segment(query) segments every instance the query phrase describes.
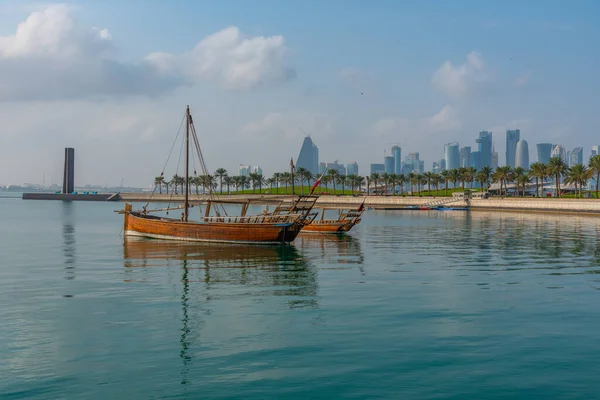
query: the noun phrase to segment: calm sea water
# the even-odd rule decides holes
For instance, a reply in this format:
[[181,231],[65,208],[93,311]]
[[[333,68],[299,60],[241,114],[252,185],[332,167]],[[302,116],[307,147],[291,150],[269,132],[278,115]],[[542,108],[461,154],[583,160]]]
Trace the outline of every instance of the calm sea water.
[[267,398],[388,398],[393,399],[598,398],[600,389],[600,317],[600,218],[588,217],[452,211],[442,212],[366,212],[362,223],[346,237],[302,236],[290,247],[191,245],[149,241],[124,241],[120,234],[123,217],[111,211],[123,204],[24,201],[0,196],[0,398],[16,399]]

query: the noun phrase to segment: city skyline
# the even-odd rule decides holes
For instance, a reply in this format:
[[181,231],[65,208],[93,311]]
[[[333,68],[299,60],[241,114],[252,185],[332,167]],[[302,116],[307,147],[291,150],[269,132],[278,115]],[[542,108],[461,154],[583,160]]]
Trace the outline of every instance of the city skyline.
[[[121,181],[144,187],[161,172],[187,104],[191,106],[209,170],[236,171],[239,162],[259,163],[265,175],[286,170],[291,158],[297,158],[299,145],[308,133],[320,147],[319,161],[357,162],[363,175],[372,163],[386,163],[381,154],[397,143],[402,147],[400,161],[417,152],[409,161],[429,169],[443,158],[443,144],[454,142],[471,149],[471,163],[494,163],[497,152],[502,165],[506,152],[505,130],[520,129],[521,139],[528,141],[531,162],[538,143],[562,144],[567,148],[582,147],[584,161],[598,141],[593,135],[599,123],[596,88],[600,79],[594,68],[600,56],[585,45],[600,37],[595,19],[600,5],[591,1],[545,4],[543,8],[524,8],[516,1],[485,3],[459,1],[432,6],[422,2],[347,3],[342,1],[285,3],[199,2],[182,1],[180,8],[164,2],[153,2],[141,7],[133,3],[70,1],[66,4],[28,3],[0,0],[0,69],[4,84],[0,90],[1,184],[36,182],[62,175],[62,151],[67,147],[77,148],[78,182],[100,182],[119,187]],[[484,131],[493,132],[492,140],[475,138]],[[172,175],[177,171],[175,163],[165,171]]]

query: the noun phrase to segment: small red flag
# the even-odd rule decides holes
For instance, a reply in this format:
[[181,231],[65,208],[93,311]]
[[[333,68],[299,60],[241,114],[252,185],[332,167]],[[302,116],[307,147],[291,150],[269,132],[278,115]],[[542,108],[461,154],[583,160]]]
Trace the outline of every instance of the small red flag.
[[295,167],[293,162],[293,158],[291,158],[290,161],[290,166],[293,170],[294,168]]

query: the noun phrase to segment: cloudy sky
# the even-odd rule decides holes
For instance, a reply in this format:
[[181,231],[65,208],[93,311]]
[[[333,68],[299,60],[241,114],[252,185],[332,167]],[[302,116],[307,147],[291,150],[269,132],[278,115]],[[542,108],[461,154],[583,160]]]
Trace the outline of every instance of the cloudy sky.
[[[443,143],[454,141],[473,146],[479,130],[490,129],[503,164],[506,128],[518,128],[530,145],[532,161],[536,159],[535,143],[547,141],[571,147],[584,146],[586,158],[592,145],[600,144],[599,90],[600,3],[593,1],[499,1],[495,2],[453,1],[261,1],[150,2],[140,1],[83,1],[58,4],[0,0],[0,184],[61,180],[64,146],[76,147],[77,183],[149,186],[164,166],[187,103],[192,109],[208,168],[224,167],[235,175],[238,164],[261,164],[266,175],[288,169],[290,156],[296,158],[306,131],[319,147],[321,160],[358,161],[361,174],[368,173],[368,164],[379,161],[394,142],[402,145],[403,154],[419,150],[427,168],[443,155]],[[175,174],[176,162],[171,162],[166,175]]]

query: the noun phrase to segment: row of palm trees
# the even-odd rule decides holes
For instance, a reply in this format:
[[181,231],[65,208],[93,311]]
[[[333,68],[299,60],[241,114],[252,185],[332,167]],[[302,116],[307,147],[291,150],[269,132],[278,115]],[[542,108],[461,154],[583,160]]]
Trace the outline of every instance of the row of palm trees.
[[[452,189],[466,188],[467,184],[471,190],[475,181],[482,188],[487,190],[491,182],[500,183],[500,195],[507,194],[509,184],[514,183],[518,195],[524,195],[528,184],[535,180],[537,197],[544,193],[544,183],[552,179],[556,186],[556,193],[560,197],[562,182],[575,185],[577,195],[582,197],[584,184],[591,178],[595,176],[597,197],[600,177],[600,155],[591,156],[588,166],[580,164],[570,167],[559,157],[554,157],[546,164],[538,162],[531,164],[529,171],[519,167],[500,166],[494,170],[487,166],[480,169],[472,168],[459,168],[436,173],[429,171],[423,173],[415,172],[403,174],[374,173],[366,177],[353,174],[345,175],[336,170],[329,170],[323,176],[315,175],[300,166],[293,175],[289,172],[275,172],[271,178],[265,178],[262,174],[252,173],[247,176],[230,176],[224,168],[217,169],[214,175],[206,175],[190,177],[190,186],[194,185],[197,194],[201,186],[204,193],[220,188],[221,194],[226,187],[226,193],[231,193],[231,188],[235,188],[236,194],[241,189],[251,189],[261,191],[263,187],[268,187],[278,192],[282,185],[287,193],[289,187],[298,184],[302,193],[317,179],[321,178],[320,186],[327,191],[330,183],[335,193],[338,186],[343,192],[348,188],[354,193],[361,190],[365,185],[367,194],[399,193],[404,195],[406,186],[410,185],[410,193],[414,194],[416,190],[421,196],[421,190],[426,187],[429,194],[432,194],[432,186],[438,195],[443,184],[446,196],[451,183]],[[179,187],[183,193],[185,178],[177,175],[168,181],[162,175],[155,178],[155,185],[161,194],[163,185],[169,194],[169,187],[173,188],[172,193],[177,194]]]

